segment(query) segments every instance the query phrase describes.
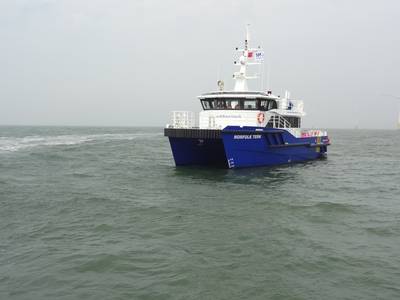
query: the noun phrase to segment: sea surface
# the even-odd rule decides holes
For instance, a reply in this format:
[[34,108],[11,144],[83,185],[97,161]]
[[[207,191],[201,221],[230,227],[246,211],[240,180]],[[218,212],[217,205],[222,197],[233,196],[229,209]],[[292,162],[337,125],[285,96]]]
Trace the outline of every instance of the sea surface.
[[162,128],[18,127],[4,127],[0,128],[0,299],[276,299],[400,299],[400,130],[329,130],[332,145],[328,151],[328,159],[288,166],[231,170],[188,167],[175,168],[167,139],[163,137]]

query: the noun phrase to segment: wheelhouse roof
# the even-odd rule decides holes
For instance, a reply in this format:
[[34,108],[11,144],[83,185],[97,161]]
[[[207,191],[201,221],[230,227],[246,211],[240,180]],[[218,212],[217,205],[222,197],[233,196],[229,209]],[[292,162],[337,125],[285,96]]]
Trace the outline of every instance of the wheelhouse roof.
[[215,91],[217,92],[212,92],[203,94],[197,97],[200,99],[219,98],[239,98],[258,99],[262,98],[263,99],[278,100],[279,98],[277,96],[263,92],[239,91]]

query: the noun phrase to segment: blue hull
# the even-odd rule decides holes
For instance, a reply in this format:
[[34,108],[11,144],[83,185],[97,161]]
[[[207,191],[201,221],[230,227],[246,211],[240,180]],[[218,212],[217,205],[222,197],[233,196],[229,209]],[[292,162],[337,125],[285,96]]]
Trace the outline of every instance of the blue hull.
[[217,138],[200,137],[202,135],[181,137],[169,135],[169,139],[175,162],[177,166],[184,165],[212,165],[233,168],[264,166],[269,166],[307,161],[325,157],[329,143],[328,137],[319,137],[297,138],[287,131],[283,129],[268,128],[246,127],[229,126],[220,132],[220,136]]
[[177,166],[188,165],[211,165],[223,167],[228,167],[227,163],[226,156],[224,149],[223,141],[220,139],[191,138],[169,137],[169,139],[174,159]]

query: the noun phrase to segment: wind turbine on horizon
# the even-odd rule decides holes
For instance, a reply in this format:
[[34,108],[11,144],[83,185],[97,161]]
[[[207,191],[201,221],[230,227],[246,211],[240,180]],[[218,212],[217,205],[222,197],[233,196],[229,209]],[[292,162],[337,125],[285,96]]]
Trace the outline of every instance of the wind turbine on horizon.
[[[398,96],[390,94],[384,94],[383,96],[391,97],[392,98],[396,99],[400,101],[400,96]],[[397,128],[398,129],[400,130],[400,109],[398,109],[399,112],[398,113]],[[397,105],[400,106],[400,104]]]

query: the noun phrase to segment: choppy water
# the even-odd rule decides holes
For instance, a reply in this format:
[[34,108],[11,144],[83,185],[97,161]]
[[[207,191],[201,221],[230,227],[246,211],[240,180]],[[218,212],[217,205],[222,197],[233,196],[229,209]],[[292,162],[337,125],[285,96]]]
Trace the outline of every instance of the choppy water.
[[332,143],[327,160],[281,167],[234,170],[183,168],[174,167],[168,143],[160,128],[102,128],[0,127],[0,299],[400,299],[400,131],[330,130]]

